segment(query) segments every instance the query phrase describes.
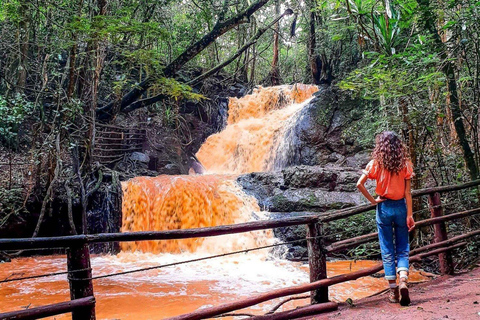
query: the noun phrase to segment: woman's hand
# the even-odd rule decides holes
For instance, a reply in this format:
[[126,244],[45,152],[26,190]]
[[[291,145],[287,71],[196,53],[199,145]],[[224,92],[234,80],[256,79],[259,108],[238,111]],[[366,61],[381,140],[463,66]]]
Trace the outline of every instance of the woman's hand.
[[407,219],[407,224],[408,230],[409,232],[413,230],[415,226],[415,222],[412,216],[408,216]]
[[375,204],[376,202],[377,204],[386,200],[385,198],[381,198],[379,195],[375,200]]

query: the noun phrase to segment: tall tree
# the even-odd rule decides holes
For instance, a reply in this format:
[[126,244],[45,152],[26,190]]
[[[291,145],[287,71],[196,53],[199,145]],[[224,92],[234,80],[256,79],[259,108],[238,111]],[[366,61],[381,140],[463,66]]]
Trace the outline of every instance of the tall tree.
[[[272,85],[278,85],[281,83],[281,79],[279,65],[279,40],[280,26],[278,21],[274,26],[273,45],[273,54],[271,70],[269,76],[269,83]],[[275,0],[275,15],[279,17],[280,11],[280,0]]]
[[435,13],[434,8],[431,7],[430,0],[418,0],[419,8],[421,12],[423,27],[433,39],[434,50],[438,53],[442,60],[442,65],[441,69],[446,78],[447,89],[449,94],[449,100],[448,107],[450,108],[458,141],[462,149],[466,165],[472,179],[478,179],[478,169],[475,158],[469,143],[463,119],[460,100],[457,89],[458,89],[456,74],[457,72],[455,64],[449,57],[449,51],[446,45],[442,40],[440,36],[440,31],[436,27],[438,18]]
[[309,10],[309,14],[308,45],[308,53],[309,69],[311,74],[312,82],[315,84],[320,84],[321,70],[321,62],[320,58],[317,53],[316,48],[316,0],[307,0],[307,7]]

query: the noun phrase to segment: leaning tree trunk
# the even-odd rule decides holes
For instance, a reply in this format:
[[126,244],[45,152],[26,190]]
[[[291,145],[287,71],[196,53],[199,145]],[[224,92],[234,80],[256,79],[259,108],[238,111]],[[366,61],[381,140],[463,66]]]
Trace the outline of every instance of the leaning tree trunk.
[[293,14],[293,12],[291,9],[287,9],[283,14],[278,16],[270,23],[264,27],[259,29],[258,30],[253,37],[249,39],[247,43],[246,43],[240,48],[239,48],[237,52],[231,56],[226,60],[220,64],[201,75],[187,83],[189,85],[193,85],[197,84],[204,79],[212,75],[220,70],[232,62],[236,59],[251,46],[255,44],[262,35],[273,25],[277,23],[281,19],[285,16]]
[[[265,5],[270,0],[257,0],[244,10],[235,16],[225,20],[224,17],[225,11],[220,12],[219,19],[211,31],[186,49],[163,70],[163,74],[157,76],[173,77],[186,63],[195,57],[212,43],[219,37],[238,25],[242,23],[249,22],[250,17],[257,11]],[[97,109],[97,118],[104,121],[109,121],[115,117],[116,113],[126,109],[140,98],[154,83],[154,77],[148,77],[132,90],[122,97],[121,101],[114,101],[104,106]],[[155,101],[152,96],[149,101]],[[147,105],[145,102],[143,105]]]

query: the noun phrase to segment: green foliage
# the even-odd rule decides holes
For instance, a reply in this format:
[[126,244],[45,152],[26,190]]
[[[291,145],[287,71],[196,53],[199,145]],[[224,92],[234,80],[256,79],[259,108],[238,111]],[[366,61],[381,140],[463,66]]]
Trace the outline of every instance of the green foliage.
[[25,210],[23,207],[24,197],[23,199],[22,189],[16,188],[9,189],[5,188],[0,188],[0,228],[5,224],[12,215],[16,215]]
[[143,22],[133,19],[128,16],[119,17],[103,16],[97,16],[92,19],[85,17],[73,16],[72,21],[65,26],[65,30],[78,35],[84,37],[86,41],[99,40],[104,40],[108,39],[114,44],[120,43],[126,36],[131,35],[143,34],[148,36],[148,39],[164,39],[167,35],[166,31],[159,22]]
[[9,146],[13,146],[18,133],[19,129],[26,117],[32,114],[34,110],[34,104],[25,99],[25,95],[17,94],[13,98],[7,99],[0,95],[0,139]]
[[400,13],[393,8],[395,7],[390,7],[391,17],[389,17],[385,14],[373,15],[373,23],[375,30],[376,35],[379,39],[380,44],[386,53],[395,53],[395,47],[398,37],[397,37],[400,32],[399,22],[400,20]]
[[203,95],[193,92],[192,88],[185,84],[179,82],[172,78],[168,78],[162,77],[157,80],[156,84],[152,88],[162,94],[167,95],[171,97],[176,100],[182,99],[198,101],[205,98]]
[[430,87],[440,87],[444,85],[445,81],[443,74],[438,71],[437,64],[439,60],[438,56],[434,54],[427,54],[420,43],[400,53],[389,55],[372,52],[366,54],[371,61],[367,66],[355,70],[344,80],[340,82],[339,86],[343,89],[359,92],[362,97],[369,99],[377,99],[381,96],[385,98],[396,98],[408,95],[413,95],[426,90]]
[[0,22],[7,20],[16,23],[18,23],[22,21],[21,9],[21,1],[23,0],[1,0],[0,3]]
[[[348,218],[330,222],[326,226],[324,230],[327,238],[329,242],[334,242],[356,237],[360,235],[376,232],[377,227],[375,220],[375,214],[371,212],[357,215]],[[378,242],[376,243],[371,243],[363,244],[357,247],[344,251],[351,258],[359,259],[360,258],[376,258],[379,254]]]

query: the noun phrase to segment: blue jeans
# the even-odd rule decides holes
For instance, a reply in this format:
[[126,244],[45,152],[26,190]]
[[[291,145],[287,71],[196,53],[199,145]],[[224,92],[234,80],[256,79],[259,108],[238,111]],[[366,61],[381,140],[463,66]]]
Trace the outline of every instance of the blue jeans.
[[[376,211],[376,221],[377,225],[382,258],[386,280],[396,280],[396,272],[404,271],[408,272],[409,266],[409,241],[408,228],[406,223],[407,213],[406,202],[404,198],[399,200],[387,200],[378,204]],[[395,244],[394,241],[394,233],[395,235]]]

